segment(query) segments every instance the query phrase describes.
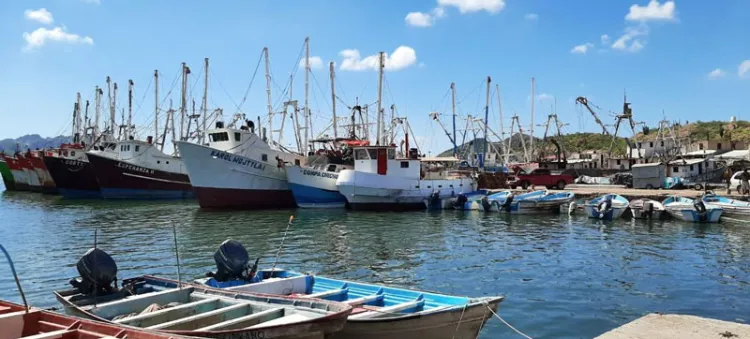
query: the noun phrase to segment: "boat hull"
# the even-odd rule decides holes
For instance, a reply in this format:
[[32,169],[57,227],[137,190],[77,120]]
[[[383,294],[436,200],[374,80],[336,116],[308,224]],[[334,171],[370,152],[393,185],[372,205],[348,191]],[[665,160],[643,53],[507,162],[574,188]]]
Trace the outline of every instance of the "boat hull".
[[22,169],[12,169],[11,172],[13,176],[15,184],[16,191],[30,191],[30,186],[28,183],[28,176],[27,172]]
[[43,160],[55,183],[59,194],[64,198],[101,198],[101,193],[92,165],[87,161],[56,157],[44,156]]
[[700,216],[702,215],[693,208],[678,208],[680,207],[673,208],[667,207],[667,212],[673,217],[685,221],[692,222],[715,223],[719,222],[720,218],[723,214],[723,210],[719,208],[707,208],[704,218]]
[[633,218],[638,219],[662,219],[667,215],[666,211],[662,210],[655,210],[650,213],[649,213],[641,208],[631,208],[631,212],[633,216]]
[[286,169],[289,186],[297,205],[302,208],[341,208],[345,207],[347,202],[345,197],[340,193],[335,183],[339,177],[338,173],[333,173],[316,169],[297,166],[289,166]]
[[43,159],[39,157],[33,156],[27,156],[27,160],[31,163],[40,183],[41,187],[41,192],[48,194],[56,194],[57,192],[56,185],[44,163]]
[[1,159],[0,160],[0,174],[2,177],[3,182],[6,190],[11,191],[15,191],[15,181],[12,173],[6,161]]
[[131,164],[124,161],[89,153],[87,157],[93,167],[102,195],[105,199],[141,199],[145,200],[168,199],[188,199],[193,198],[194,194],[187,174],[168,172]]
[[620,218],[627,208],[628,207],[614,207],[609,209],[603,213],[600,213],[596,205],[592,206],[587,204],[584,209],[589,217],[604,220],[614,220]]
[[26,173],[26,174],[30,191],[40,193],[42,192],[42,186],[39,180],[39,177],[36,172],[31,166],[30,163],[27,163],[27,167],[22,170]]
[[233,209],[268,209],[291,208],[296,206],[295,201],[286,179],[286,174],[283,168],[243,156],[228,153],[204,146],[185,142],[179,142],[178,147],[189,176],[196,197],[201,208],[218,209],[222,208]]

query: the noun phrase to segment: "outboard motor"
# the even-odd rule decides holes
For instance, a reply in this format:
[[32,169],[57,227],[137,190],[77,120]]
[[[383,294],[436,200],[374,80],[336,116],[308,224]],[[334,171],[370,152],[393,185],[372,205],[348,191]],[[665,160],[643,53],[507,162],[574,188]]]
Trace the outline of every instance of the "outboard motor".
[[699,214],[699,221],[706,221],[707,216],[707,212],[706,207],[704,203],[701,199],[696,199],[696,201],[694,204],[694,208]]
[[439,190],[433,190],[429,198],[429,206],[432,207],[436,207],[437,205],[440,201],[440,194]]
[[465,194],[461,193],[460,193],[454,202],[454,209],[464,209],[465,204],[468,202],[468,199]]
[[486,212],[490,212],[491,208],[491,204],[489,201],[487,196],[483,196],[485,197],[482,197],[481,202],[483,209]]
[[99,296],[111,294],[117,290],[116,282],[117,278],[117,266],[114,260],[103,250],[96,248],[92,248],[85,253],[75,266],[81,278],[72,279],[69,283],[85,295],[94,295]]
[[213,277],[216,281],[223,282],[233,280],[244,280],[248,281],[253,278],[257,270],[258,258],[248,273],[249,254],[242,244],[237,241],[229,239],[223,242],[215,253],[214,258],[217,268],[217,272],[208,272],[207,277]]
[[651,218],[653,217],[654,207],[653,202],[649,201],[645,201],[643,205],[642,214],[642,215],[646,217]]
[[512,203],[514,199],[514,197],[513,195],[509,195],[501,206],[501,210],[505,210],[505,211],[509,212],[511,211]]
[[568,214],[570,215],[574,214],[577,208],[578,208],[578,204],[574,201],[571,201],[568,207]]
[[608,212],[612,205],[612,201],[610,197],[608,197],[597,205],[597,210],[600,215],[599,218],[603,218],[606,213]]

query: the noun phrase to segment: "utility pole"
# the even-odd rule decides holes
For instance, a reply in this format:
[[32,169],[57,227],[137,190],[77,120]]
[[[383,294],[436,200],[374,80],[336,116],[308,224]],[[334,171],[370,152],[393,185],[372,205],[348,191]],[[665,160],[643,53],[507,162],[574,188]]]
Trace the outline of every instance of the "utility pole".
[[335,87],[334,83],[335,79],[335,69],[334,62],[329,62],[330,80],[331,84],[332,106],[333,128],[333,135],[334,139],[337,139],[337,123],[336,106],[336,102]]
[[267,99],[268,121],[268,131],[270,134],[270,140],[269,144],[273,142],[273,118],[274,114],[272,110],[271,93],[271,85],[270,64],[268,52],[268,48],[264,47],[263,51],[265,60],[265,74],[267,82],[266,90],[267,94]]
[[377,136],[376,145],[381,145],[383,119],[382,116],[382,95],[383,75],[383,71],[385,66],[384,63],[385,53],[380,51],[379,56],[379,81],[378,88],[377,111],[377,115],[378,119],[377,124],[377,130],[376,134]]

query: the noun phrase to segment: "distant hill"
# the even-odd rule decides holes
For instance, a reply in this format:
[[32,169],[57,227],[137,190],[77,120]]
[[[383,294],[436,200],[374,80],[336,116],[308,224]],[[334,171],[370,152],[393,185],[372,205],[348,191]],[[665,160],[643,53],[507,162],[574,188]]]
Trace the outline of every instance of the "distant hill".
[[[750,142],[750,121],[739,120],[735,122],[723,121],[698,121],[691,123],[674,123],[671,125],[676,137],[681,138],[689,138],[695,140],[720,139],[725,139],[733,141],[737,141]],[[643,140],[653,140],[657,138],[658,132],[658,126],[647,129],[649,134],[639,133],[639,138],[643,138]]]
[[21,150],[53,147],[57,147],[63,143],[68,143],[72,141],[71,136],[60,136],[48,138],[44,138],[37,134],[30,134],[14,139],[6,139],[0,140],[0,150],[3,150],[7,152],[12,152],[16,150],[17,144]]

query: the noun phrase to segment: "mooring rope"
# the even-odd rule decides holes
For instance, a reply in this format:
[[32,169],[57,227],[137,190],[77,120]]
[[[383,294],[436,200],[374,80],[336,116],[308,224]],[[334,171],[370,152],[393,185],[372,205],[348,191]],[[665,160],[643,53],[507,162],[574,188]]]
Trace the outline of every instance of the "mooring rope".
[[454,335],[453,335],[452,339],[455,339],[456,337],[457,332],[461,324],[464,313],[468,304],[469,303],[465,303],[460,316],[459,321],[454,331]]
[[533,338],[525,334],[517,329],[511,325],[501,317],[485,302],[483,302],[490,312],[497,318],[507,326],[514,331],[520,335],[528,339],[533,339]]

